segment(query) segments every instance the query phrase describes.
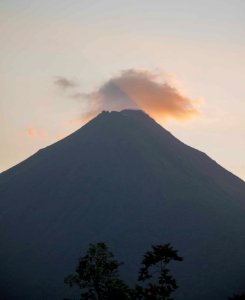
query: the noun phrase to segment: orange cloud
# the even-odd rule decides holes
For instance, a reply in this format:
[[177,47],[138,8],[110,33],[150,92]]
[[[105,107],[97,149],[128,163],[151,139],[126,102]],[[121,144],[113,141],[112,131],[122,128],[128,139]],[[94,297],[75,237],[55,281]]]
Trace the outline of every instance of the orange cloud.
[[32,138],[36,138],[37,136],[35,129],[31,127],[30,126],[27,130],[28,136]]
[[119,76],[110,79],[106,82],[98,89],[88,94],[81,94],[89,100],[88,105],[88,116],[94,115],[103,110],[120,110],[129,108],[134,109],[142,109],[156,119],[162,119],[173,118],[182,120],[191,118],[199,113],[195,105],[196,101],[193,100],[184,95],[168,82],[163,80],[158,75],[148,71],[131,69],[122,72]]
[[32,126],[29,126],[27,129],[27,133],[30,138],[35,139],[44,139],[47,135],[45,131],[43,130],[38,130]]
[[170,117],[180,119],[187,119],[197,114],[197,110],[194,106],[194,101],[187,97],[183,95],[175,88],[171,86],[168,82],[159,83],[157,80],[157,75],[152,74],[148,72],[142,71],[129,70],[124,72],[121,77],[115,79],[116,84],[135,102],[138,106],[147,112],[155,117],[159,117],[166,118]]

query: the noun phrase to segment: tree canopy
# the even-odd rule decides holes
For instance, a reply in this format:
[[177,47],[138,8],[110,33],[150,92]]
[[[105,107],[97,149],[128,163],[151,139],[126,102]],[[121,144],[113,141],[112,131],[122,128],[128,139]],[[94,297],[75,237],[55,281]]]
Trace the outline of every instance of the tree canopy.
[[141,285],[136,284],[134,288],[129,288],[125,282],[119,278],[118,268],[122,264],[115,259],[113,254],[105,243],[101,242],[96,244],[90,244],[85,256],[81,257],[78,265],[76,269],[76,273],[65,278],[65,283],[71,286],[76,285],[82,289],[81,300],[133,300],[137,299],[142,300],[171,300],[170,296],[173,291],[178,287],[175,278],[170,274],[170,270],[166,266],[172,261],[182,261],[182,257],[180,257],[170,244],[152,246],[152,250],[145,253],[139,273],[138,281],[144,283]]
[[109,251],[108,246],[104,243],[99,243],[95,244],[90,244],[85,256],[81,257],[78,265],[76,269],[76,274],[67,276],[65,279],[65,283],[71,286],[76,285],[80,287],[83,291],[81,295],[81,299],[96,299],[100,300],[103,299],[114,300],[112,299],[125,300],[130,299],[129,295],[130,291],[126,284],[119,278],[118,272],[118,268],[122,263],[118,262],[114,257],[113,253]]
[[142,282],[146,282],[147,284],[143,286],[136,286],[138,300],[139,299],[149,299],[170,300],[170,296],[173,291],[178,288],[177,283],[174,277],[170,274],[170,270],[166,267],[172,261],[182,261],[184,258],[180,257],[170,244],[166,244],[164,245],[159,245],[153,246],[151,251],[146,252],[142,261],[142,266],[140,270],[138,280]]

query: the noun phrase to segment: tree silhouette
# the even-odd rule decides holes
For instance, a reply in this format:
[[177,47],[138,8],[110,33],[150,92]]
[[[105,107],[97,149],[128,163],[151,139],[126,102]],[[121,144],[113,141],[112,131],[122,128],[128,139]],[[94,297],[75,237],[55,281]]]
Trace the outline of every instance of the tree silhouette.
[[174,290],[178,287],[175,279],[168,273],[170,272],[166,265],[173,261],[182,261],[184,258],[180,257],[170,244],[163,245],[152,246],[152,251],[148,251],[144,256],[142,263],[142,268],[140,269],[138,281],[145,282],[147,283],[143,286],[136,286],[136,293],[137,299],[154,300],[171,300],[170,295]]
[[81,294],[81,299],[88,300],[92,299],[101,300],[116,300],[114,299],[122,300],[126,300],[130,299],[131,295],[131,291],[123,281],[119,279],[118,272],[118,267],[122,264],[115,260],[113,253],[109,251],[108,246],[104,243],[99,243],[95,244],[90,244],[89,248],[87,251],[86,255],[80,258],[79,264],[76,270],[76,274],[67,276],[64,281],[67,284],[71,286],[76,285],[80,287],[83,291]]
[[76,270],[76,274],[67,276],[64,281],[67,284],[71,286],[76,285],[82,289],[81,300],[133,300],[137,299],[144,300],[171,300],[170,295],[177,287],[176,280],[169,274],[169,270],[166,266],[171,261],[182,261],[182,257],[178,256],[177,251],[172,248],[169,244],[152,246],[152,251],[148,251],[144,256],[141,269],[140,269],[138,281],[145,282],[143,286],[137,285],[134,289],[130,289],[119,277],[118,273],[118,269],[121,264],[115,259],[113,254],[105,243],[99,243],[95,244],[90,244],[85,256],[81,257],[78,266]]

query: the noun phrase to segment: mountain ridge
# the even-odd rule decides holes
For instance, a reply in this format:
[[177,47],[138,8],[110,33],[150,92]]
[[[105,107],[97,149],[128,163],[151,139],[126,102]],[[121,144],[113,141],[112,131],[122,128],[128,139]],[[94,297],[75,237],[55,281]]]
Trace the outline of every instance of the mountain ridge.
[[[206,154],[184,144],[141,111],[125,110],[121,112],[103,112],[74,133],[60,141],[41,150],[17,166],[0,174],[0,224],[3,247],[0,251],[0,274],[5,274],[0,288],[6,292],[6,299],[42,299],[45,291],[48,299],[58,299],[68,293],[63,284],[63,278],[74,270],[78,257],[89,242],[106,241],[125,262],[124,276],[130,283],[137,274],[135,270],[142,253],[152,244],[171,242],[184,258],[183,267],[174,268],[180,287],[176,294],[176,300],[216,299],[220,300],[236,292],[243,287],[243,280],[245,273],[245,265],[240,258],[244,256],[245,202],[245,185],[241,180],[209,158]],[[10,291],[7,287],[12,284],[16,287],[16,291]]]
[[[231,171],[226,169],[219,163],[203,151],[200,150],[183,142],[179,139],[177,138],[167,130],[160,125],[152,118],[146,113],[143,111],[139,109],[123,109],[125,110],[117,111],[103,111],[99,114],[97,115],[96,119],[98,118],[106,115],[115,114],[120,114],[124,116],[132,116],[130,117],[141,116],[146,117],[162,129],[170,136],[182,144],[191,149],[197,151],[205,156],[206,156],[219,166],[223,168],[224,170],[237,178],[244,183],[244,180],[237,175],[235,174]],[[88,125],[95,120],[94,118],[80,128],[75,131],[64,138],[52,144],[40,149],[36,152],[27,158],[17,164],[6,170],[0,173],[0,176],[5,173],[14,168],[20,165],[35,155],[40,153],[51,146],[58,144],[62,141],[79,132],[83,127]]]

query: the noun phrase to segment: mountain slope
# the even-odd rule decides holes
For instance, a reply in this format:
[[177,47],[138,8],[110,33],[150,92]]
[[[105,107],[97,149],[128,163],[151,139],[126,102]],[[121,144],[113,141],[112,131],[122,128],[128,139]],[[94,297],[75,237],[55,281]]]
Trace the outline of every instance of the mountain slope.
[[107,241],[117,256],[125,262],[123,274],[129,282],[135,279],[139,260],[151,244],[171,242],[184,258],[184,262],[173,267],[180,288],[174,297],[178,300],[214,299],[221,300],[238,291],[244,286],[245,270],[245,263],[243,259],[245,252],[245,183],[221,167],[203,153],[183,144],[141,111],[125,110],[121,112],[104,112],[79,130],[63,140],[43,149],[25,161],[0,175],[0,225],[2,245],[0,251],[0,259],[1,289],[6,299],[61,299],[70,293],[63,286],[63,277],[74,271],[78,258],[90,242]]

